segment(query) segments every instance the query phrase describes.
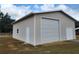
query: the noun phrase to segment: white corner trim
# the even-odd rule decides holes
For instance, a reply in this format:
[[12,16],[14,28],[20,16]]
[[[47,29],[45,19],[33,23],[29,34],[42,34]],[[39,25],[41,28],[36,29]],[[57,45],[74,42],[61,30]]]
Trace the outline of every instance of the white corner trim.
[[36,18],[34,14],[34,46],[36,46],[36,34],[35,36],[36,32]]

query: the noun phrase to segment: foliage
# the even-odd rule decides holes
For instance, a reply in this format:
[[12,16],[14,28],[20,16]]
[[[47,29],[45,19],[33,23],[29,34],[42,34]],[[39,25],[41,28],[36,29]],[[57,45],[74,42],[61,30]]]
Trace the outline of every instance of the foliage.
[[11,33],[12,31],[12,24],[11,23],[15,20],[11,19],[11,18],[8,14],[7,12],[5,15],[1,12],[0,13],[0,33]]
[[75,25],[76,28],[79,27],[79,21],[77,21],[76,20]]

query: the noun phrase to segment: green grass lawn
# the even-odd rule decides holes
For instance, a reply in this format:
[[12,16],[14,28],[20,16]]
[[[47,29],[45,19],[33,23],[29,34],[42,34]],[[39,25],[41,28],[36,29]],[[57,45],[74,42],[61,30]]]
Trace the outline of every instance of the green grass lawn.
[[[47,44],[41,45],[34,47],[28,44],[25,44],[21,41],[17,41],[19,40],[14,39],[10,36],[11,37],[1,37],[0,40],[0,53],[4,53],[8,54],[12,53],[10,54],[16,54],[20,53],[18,54],[25,53],[35,53],[33,54],[38,53],[39,54],[43,53],[47,54],[46,53],[58,54],[56,53],[61,54],[69,54],[74,53],[72,54],[76,53],[74,54],[79,53],[79,43],[76,44],[75,42],[69,41],[56,42]],[[77,39],[78,39],[78,38],[77,37]]]

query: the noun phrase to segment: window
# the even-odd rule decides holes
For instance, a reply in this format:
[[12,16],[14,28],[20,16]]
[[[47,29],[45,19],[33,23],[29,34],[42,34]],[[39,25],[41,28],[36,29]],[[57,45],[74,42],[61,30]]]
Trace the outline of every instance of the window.
[[19,33],[19,29],[17,29],[17,33]]

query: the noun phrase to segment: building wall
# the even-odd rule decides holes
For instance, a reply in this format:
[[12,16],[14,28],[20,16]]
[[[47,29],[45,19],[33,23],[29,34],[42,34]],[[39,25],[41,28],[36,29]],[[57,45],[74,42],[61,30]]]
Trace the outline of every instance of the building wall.
[[60,41],[68,39],[66,37],[66,29],[69,28],[73,28],[74,30],[73,29],[74,35],[73,33],[74,38],[72,39],[75,39],[75,22],[71,19],[67,17],[67,16],[60,12],[57,12],[53,13],[39,14],[35,15],[36,17],[36,43],[37,45],[41,44],[45,44],[40,42],[42,41],[41,38],[41,33],[40,29],[41,31],[40,27],[41,27],[40,21],[42,18],[43,17],[51,18],[54,19],[58,19],[59,21],[59,31],[60,35],[58,36],[60,36],[59,40],[62,40]]
[[[13,25],[13,38],[19,39],[17,39],[28,43],[27,43],[34,44],[34,17],[33,16],[28,18],[29,18],[21,22],[19,22]],[[19,29],[19,33],[17,33],[17,29]],[[29,35],[29,38],[27,39],[27,36]],[[29,33],[29,34],[28,33]],[[28,35],[27,35],[28,34]]]
[[[60,38],[59,39],[60,41],[68,39],[66,37],[66,29],[69,28],[73,28],[74,30],[73,29],[74,35],[73,33],[74,37],[73,39],[75,39],[75,22],[63,14],[64,13],[58,12],[54,12],[56,13],[51,13],[41,14],[37,14],[33,16],[28,18],[28,19],[21,22],[17,23],[13,25],[13,38],[15,38],[19,40],[24,41],[30,44],[34,45],[45,44],[40,41],[42,41],[41,38],[41,25],[40,21],[42,20],[42,17],[45,17],[59,20],[59,36]],[[28,41],[27,36],[26,31],[28,27],[29,29],[29,39]],[[17,35],[17,29],[19,29],[19,33]]]

